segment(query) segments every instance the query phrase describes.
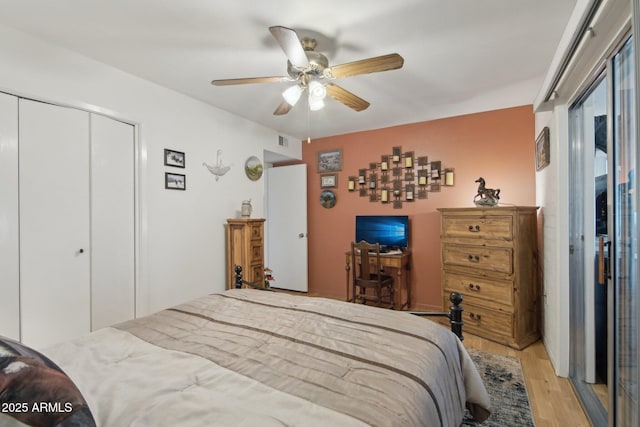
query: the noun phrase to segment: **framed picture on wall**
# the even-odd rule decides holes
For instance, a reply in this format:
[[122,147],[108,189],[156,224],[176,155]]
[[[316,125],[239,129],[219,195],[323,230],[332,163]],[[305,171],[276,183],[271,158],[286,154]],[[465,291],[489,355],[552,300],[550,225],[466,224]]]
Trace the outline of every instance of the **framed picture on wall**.
[[164,149],[164,165],[167,166],[177,167],[181,168],[185,168],[185,153],[168,149]]
[[322,151],[317,152],[317,172],[321,172],[342,171],[342,149],[334,149],[336,150]]
[[183,174],[177,174],[166,172],[165,175],[165,189],[182,190],[186,190],[186,176]]
[[337,174],[324,174],[320,176],[320,187],[323,188],[336,188],[337,186],[337,181],[338,179]]
[[544,128],[537,138],[536,141],[536,170],[539,171],[545,168],[549,164],[550,160],[550,153],[549,128],[545,126]]

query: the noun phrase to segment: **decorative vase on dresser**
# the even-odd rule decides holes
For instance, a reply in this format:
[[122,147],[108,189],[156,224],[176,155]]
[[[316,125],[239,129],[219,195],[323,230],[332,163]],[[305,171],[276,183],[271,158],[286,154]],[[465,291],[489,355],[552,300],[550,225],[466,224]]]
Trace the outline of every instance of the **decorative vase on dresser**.
[[540,313],[541,295],[537,275],[537,207],[500,206],[484,208],[439,208],[441,215],[441,278],[445,307],[447,307],[451,291],[463,294],[463,317],[465,331],[520,350],[540,338]]
[[260,285],[264,283],[264,225],[265,219],[251,219],[243,218],[239,219],[227,219],[227,289],[234,288],[235,279],[234,267],[239,264],[242,268],[244,279],[253,283]]

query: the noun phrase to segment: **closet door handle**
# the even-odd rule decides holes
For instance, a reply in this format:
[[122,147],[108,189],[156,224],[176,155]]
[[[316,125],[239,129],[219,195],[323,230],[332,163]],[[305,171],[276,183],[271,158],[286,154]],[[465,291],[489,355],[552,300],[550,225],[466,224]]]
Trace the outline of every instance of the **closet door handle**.
[[84,249],[82,248],[80,248],[78,252],[79,254],[83,254],[84,253]]
[[468,260],[471,262],[476,262],[476,263],[480,261],[480,257],[476,255],[477,256],[469,255],[468,256]]
[[480,285],[474,285],[473,283],[469,283],[468,288],[470,289],[468,290],[479,292],[481,288]]
[[471,225],[469,225],[468,228],[469,231],[472,232],[478,232],[480,231],[480,227],[479,225],[475,225],[475,227]]

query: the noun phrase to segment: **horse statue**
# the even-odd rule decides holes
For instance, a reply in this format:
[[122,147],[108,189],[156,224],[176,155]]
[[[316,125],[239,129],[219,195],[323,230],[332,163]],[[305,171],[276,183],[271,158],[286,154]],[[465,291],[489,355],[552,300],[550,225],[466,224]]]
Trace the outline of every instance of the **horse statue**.
[[474,204],[477,206],[494,206],[498,204],[500,189],[491,189],[485,187],[485,182],[484,178],[480,177],[474,182],[479,183],[477,194],[474,198]]

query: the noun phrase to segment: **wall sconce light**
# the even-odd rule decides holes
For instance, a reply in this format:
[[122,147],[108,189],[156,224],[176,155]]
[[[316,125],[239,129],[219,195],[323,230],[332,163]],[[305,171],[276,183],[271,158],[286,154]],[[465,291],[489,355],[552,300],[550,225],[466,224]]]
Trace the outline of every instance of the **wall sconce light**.
[[389,191],[387,188],[383,188],[381,191],[381,202],[384,203],[388,203],[389,201]]
[[421,186],[426,186],[428,177],[427,174],[428,172],[425,170],[421,170],[419,171],[418,172],[418,185]]
[[355,191],[356,177],[352,176],[348,178],[348,191]]
[[409,153],[405,153],[405,162],[404,167],[408,169],[413,168],[413,161],[414,153],[412,152],[407,152]]
[[364,185],[366,182],[366,174],[367,170],[365,169],[360,169],[358,178],[358,182],[360,185]]
[[444,185],[447,186],[454,186],[454,170],[452,169],[445,169],[444,172]]
[[380,167],[381,171],[386,172],[389,168],[389,156],[385,156],[387,155],[381,157],[381,162]]
[[414,201],[415,187],[412,183],[411,185],[407,185],[406,188],[405,193],[406,191],[405,197],[407,201]]

